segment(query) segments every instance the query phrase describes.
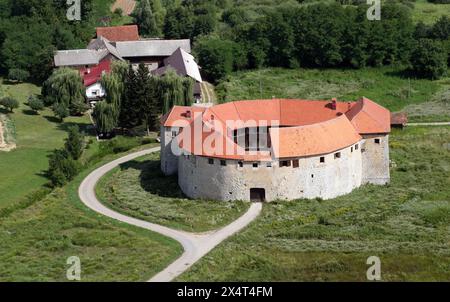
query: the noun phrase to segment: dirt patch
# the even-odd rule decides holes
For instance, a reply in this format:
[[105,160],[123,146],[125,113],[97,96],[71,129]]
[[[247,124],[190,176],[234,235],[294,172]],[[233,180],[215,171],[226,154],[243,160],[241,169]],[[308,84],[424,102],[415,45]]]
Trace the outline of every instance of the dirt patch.
[[129,16],[133,11],[136,5],[136,1],[134,0],[116,0],[114,4],[112,5],[111,10],[113,13],[116,9],[120,8],[122,10],[123,14]]
[[7,152],[12,150],[16,148],[16,143],[15,143],[13,131],[11,131],[13,128],[12,122],[4,115],[0,115],[0,151],[5,151]]

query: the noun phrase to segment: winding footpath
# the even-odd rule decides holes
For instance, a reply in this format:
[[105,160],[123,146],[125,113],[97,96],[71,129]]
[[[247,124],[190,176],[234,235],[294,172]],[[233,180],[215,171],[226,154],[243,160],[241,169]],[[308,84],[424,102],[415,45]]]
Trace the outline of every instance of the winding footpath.
[[78,191],[81,201],[88,207],[96,212],[114,219],[164,235],[177,241],[184,247],[184,252],[181,257],[176,260],[165,269],[150,279],[149,282],[167,282],[172,280],[185,271],[220,243],[245,227],[258,216],[262,208],[262,203],[253,203],[245,214],[230,224],[218,230],[200,234],[187,232],[173,229],[124,215],[114,211],[103,205],[97,198],[95,192],[95,187],[100,178],[113,169],[121,164],[154,152],[158,152],[161,149],[158,147],[133,153],[125,156],[106,164],[89,174],[83,181],[80,186]]

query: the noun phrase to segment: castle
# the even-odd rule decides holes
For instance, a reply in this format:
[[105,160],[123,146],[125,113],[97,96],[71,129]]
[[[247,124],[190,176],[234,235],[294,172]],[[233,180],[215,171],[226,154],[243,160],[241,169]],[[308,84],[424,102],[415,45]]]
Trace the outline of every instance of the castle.
[[322,198],[328,199],[349,193],[360,186],[368,183],[382,185],[389,182],[389,155],[390,111],[365,97],[356,102],[319,101],[281,99],[240,101],[216,105],[208,108],[192,106],[176,106],[161,119],[161,169],[165,175],[178,174],[179,186],[188,197],[198,199],[264,201]]

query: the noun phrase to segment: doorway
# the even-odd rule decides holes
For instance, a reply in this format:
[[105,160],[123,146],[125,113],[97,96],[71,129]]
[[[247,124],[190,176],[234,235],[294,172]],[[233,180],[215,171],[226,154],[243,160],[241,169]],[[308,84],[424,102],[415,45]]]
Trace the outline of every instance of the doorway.
[[251,188],[250,191],[250,200],[253,202],[265,202],[266,200],[265,189],[261,188]]

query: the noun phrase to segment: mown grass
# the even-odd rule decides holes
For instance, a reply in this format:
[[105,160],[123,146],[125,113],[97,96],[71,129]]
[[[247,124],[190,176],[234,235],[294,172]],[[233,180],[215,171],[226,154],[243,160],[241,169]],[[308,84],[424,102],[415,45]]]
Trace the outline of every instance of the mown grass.
[[81,275],[82,281],[145,281],[165,267],[182,253],[182,248],[178,243],[161,235],[120,223],[93,212],[82,205],[78,198],[77,190],[82,180],[95,168],[124,154],[108,156],[91,168],[84,171],[72,182],[66,187],[55,191],[43,199],[38,199],[23,209],[19,209],[4,217],[0,217],[0,241],[2,245],[0,252],[0,281],[66,281],[66,270],[70,267],[66,263],[67,258],[71,256],[78,256],[81,261]]
[[410,79],[403,77],[400,71],[393,67],[384,67],[382,68],[369,68],[357,70],[351,69],[293,69],[271,68],[261,70],[237,72],[218,85],[216,89],[219,101],[225,102],[237,100],[250,99],[292,98],[313,99],[329,99],[336,97],[341,100],[349,101],[356,100],[363,96],[367,97],[379,103],[392,111],[402,110],[406,105],[422,103],[431,100],[441,87],[440,82],[423,79]]
[[190,200],[184,196],[178,185],[176,176],[165,177],[160,170],[159,154],[155,153],[124,164],[113,170],[100,180],[96,188],[97,197],[107,206],[122,213],[151,222],[175,228],[193,232],[202,232],[216,229],[232,222],[244,213],[250,205],[245,202],[224,202],[201,200]]
[[381,258],[382,280],[413,281],[450,281],[450,127],[415,127],[400,131],[394,131],[391,136],[391,157],[396,167],[391,169],[391,184],[384,186],[367,185],[345,196],[330,200],[302,200],[264,204],[262,215],[245,230],[219,246],[178,279],[182,281],[354,281],[366,281],[367,258],[373,255]]
[[48,153],[54,149],[59,148],[64,144],[64,139],[67,135],[67,130],[70,125],[77,125],[84,129],[90,128],[90,122],[87,116],[67,118],[63,124],[59,123],[49,108],[37,115],[30,111],[26,104],[29,94],[40,94],[40,87],[28,83],[20,84],[1,84],[0,78],[0,85],[2,88],[2,94],[16,98],[20,103],[20,107],[14,110],[13,114],[3,111],[1,112],[8,115],[15,127],[15,141],[17,148],[10,152],[0,152],[0,196],[0,209],[23,199],[27,195],[37,190],[49,181],[45,177],[44,172],[48,167]]

